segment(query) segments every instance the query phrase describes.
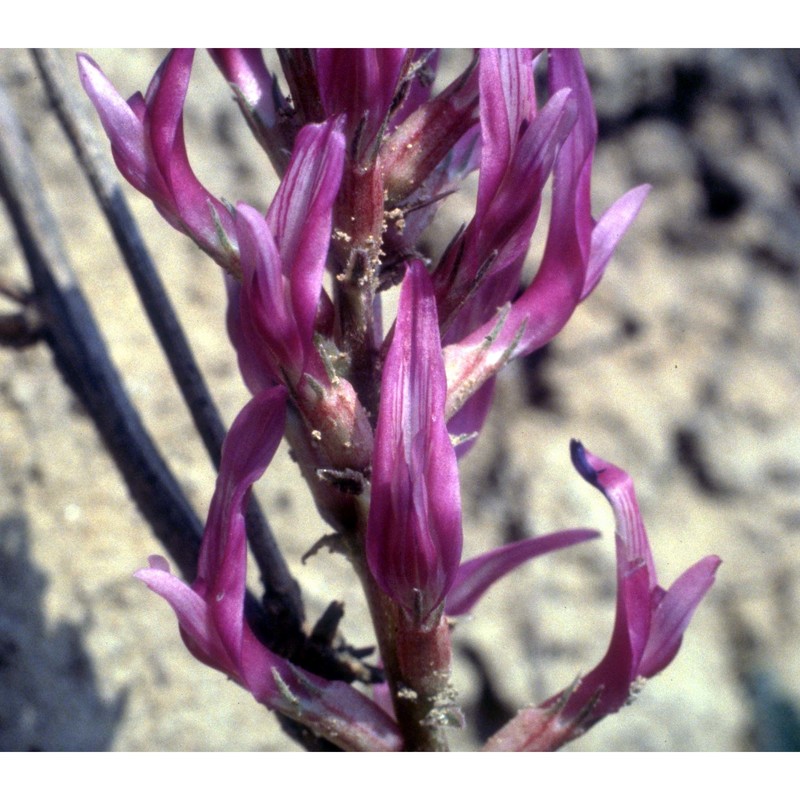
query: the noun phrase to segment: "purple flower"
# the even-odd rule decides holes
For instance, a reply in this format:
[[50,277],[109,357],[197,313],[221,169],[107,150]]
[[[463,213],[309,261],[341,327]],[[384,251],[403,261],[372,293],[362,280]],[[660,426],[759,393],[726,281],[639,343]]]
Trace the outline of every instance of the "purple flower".
[[257,639],[243,617],[246,564],[245,506],[251,487],[270,463],[283,433],[287,391],[279,386],[255,396],[240,413],[225,440],[219,477],[209,512],[198,564],[198,575],[190,587],[171,574],[164,558],[151,556],[149,568],[140,570],[135,575],[170,604],[178,617],[181,634],[190,652],[203,663],[218,669],[248,689],[259,702],[304,724],[346,750],[397,750],[402,744],[395,724],[378,706],[344,682],[323,680],[274,654]]
[[[478,388],[513,357],[528,354],[548,343],[564,326],[576,308],[598,282],[619,240],[638,212],[650,187],[634,188],[612,205],[596,223],[591,214],[590,178],[597,133],[596,115],[579,52],[554,50],[548,53],[548,83],[551,99],[539,115],[558,102],[569,102],[576,110],[575,122],[562,142],[563,129],[558,130],[554,139],[542,139],[549,147],[561,143],[553,167],[553,197],[550,224],[543,258],[534,280],[517,299],[505,305],[498,313],[469,330],[461,326],[457,332],[460,339],[445,349],[449,388],[448,418],[454,414]],[[516,286],[511,274],[502,274],[525,251],[536,215],[529,208],[538,208],[536,194],[519,204],[525,211],[514,212],[512,193],[499,208],[504,209],[498,220],[511,222],[517,214],[520,222],[507,233],[510,260],[496,264],[482,261],[482,281],[498,281],[508,300]],[[499,165],[509,159],[506,130],[514,130],[502,120],[517,121],[521,104],[517,97],[525,73],[517,66],[516,70],[495,68],[491,85],[505,87],[506,103],[489,105],[482,119],[488,122]],[[544,157],[540,145],[525,150],[522,141],[533,136],[526,127],[512,156],[532,170],[535,159]],[[503,293],[484,289],[479,296],[483,302],[502,300]],[[518,164],[506,180],[518,191]],[[500,167],[492,164],[490,174],[500,175]],[[502,256],[502,243],[490,251]],[[496,221],[489,230],[499,227]],[[463,296],[463,289],[454,296]]]
[[523,710],[488,742],[487,750],[553,750],[575,738],[604,717],[617,711],[630,700],[639,682],[657,674],[669,665],[679,650],[683,635],[697,607],[713,583],[720,560],[717,556],[707,556],[688,569],[666,591],[658,584],[654,562],[630,477],[616,466],[590,453],[576,440],[571,445],[572,461],[581,476],[603,493],[613,509],[616,522],[617,582],[616,620],[607,653],[597,666],[577,683],[538,707]]
[[94,61],[83,53],[78,55],[80,79],[100,117],[101,122],[111,142],[114,159],[121,173],[134,187],[152,200],[158,210],[172,226],[188,235],[226,270],[238,275],[238,256],[232,216],[226,206],[207,191],[195,176],[188,161],[183,132],[183,107],[188,87],[193,57],[193,50],[172,50],[159,67],[144,96],[137,92],[126,102],[117,92]]
[[405,609],[413,623],[424,625],[442,605],[449,615],[467,614],[492,584],[529,559],[598,536],[596,531],[583,529],[564,531],[507,545],[460,565],[462,539],[459,483],[455,451],[444,421],[445,378],[433,287],[422,263],[415,261],[410,264],[404,281],[392,340],[384,367],[372,470],[371,500],[366,545],[369,568],[379,585]]
[[447,431],[444,416],[446,384],[433,289],[422,262],[410,262],[402,288],[392,341],[384,364],[372,468],[372,483],[366,546],[368,565],[381,588],[401,605],[415,622],[422,625],[440,605],[455,578],[460,559],[462,540],[459,480],[455,452]]
[[340,121],[335,118],[324,124],[306,126],[298,135],[293,155],[265,219],[258,211],[242,203],[237,206],[236,231],[241,247],[242,289],[232,287],[231,303],[236,309],[229,318],[229,329],[240,359],[240,366],[248,386],[255,391],[271,382],[286,382],[294,388],[308,370],[317,381],[326,381],[325,371],[313,344],[315,322],[321,305],[329,307],[330,301],[323,289],[323,279],[330,242],[333,207],[341,178],[344,159],[344,144]]
[[[448,615],[467,614],[494,583],[530,558],[596,537],[598,532],[579,528],[509,544],[461,564],[462,530],[457,458],[470,446],[460,435],[479,432],[490,408],[496,373],[513,358],[531,353],[552,339],[598,283],[619,240],[638,212],[650,187],[633,188],[595,221],[591,209],[591,175],[598,125],[584,68],[577,51],[551,50],[547,56],[547,101],[538,103],[533,71],[545,56],[531,49],[484,49],[449,87],[432,97],[435,52],[409,49],[283,50],[279,56],[291,98],[285,97],[258,50],[211,50],[253,132],[282,178],[266,215],[246,204],[224,205],[202,186],[189,166],[183,135],[183,110],[194,53],[170,51],[145,93],[124,101],[89,57],[79,56],[81,79],[97,109],[121,172],[177,228],[190,236],[225,268],[229,302],[227,322],[246,384],[254,395],[231,428],[207,522],[195,581],[188,587],[157,557],[136,575],[172,605],[186,644],[198,659],[230,676],[271,709],[286,714],[346,749],[391,749],[442,744],[424,728],[442,710],[450,659]],[[404,740],[393,722],[375,703],[345,684],[311,675],[261,644],[244,619],[246,547],[243,511],[250,490],[273,456],[288,419],[287,439],[323,517],[332,524],[358,565],[367,564],[368,593],[381,589],[378,637]],[[555,749],[625,704],[639,681],[660,672],[674,657],[693,612],[712,584],[720,560],[710,555],[685,572],[668,591],[660,588],[630,477],[573,442],[572,457],[577,471],[604,494],[615,512],[618,592],[615,624],[607,654],[584,679],[536,708],[525,709],[488,743],[488,749]],[[441,200],[474,168],[479,170],[475,213],[428,271],[419,256],[418,243]],[[523,267],[551,175],[552,205],[543,256],[532,283],[521,287]],[[402,279],[397,319],[384,341],[380,291]]]
[[[459,342],[494,316],[497,309],[510,301],[518,290],[523,265],[538,218],[543,188],[552,170],[559,148],[575,124],[575,106],[567,87],[555,92],[547,104],[537,112],[533,78],[534,62],[531,50],[481,50],[480,62],[481,152],[477,202],[474,216],[468,227],[449,247],[433,275],[445,345]],[[490,377],[486,384],[469,398],[449,424],[451,434],[466,434],[480,430],[490,409],[494,383]],[[469,445],[458,453],[463,456]]]

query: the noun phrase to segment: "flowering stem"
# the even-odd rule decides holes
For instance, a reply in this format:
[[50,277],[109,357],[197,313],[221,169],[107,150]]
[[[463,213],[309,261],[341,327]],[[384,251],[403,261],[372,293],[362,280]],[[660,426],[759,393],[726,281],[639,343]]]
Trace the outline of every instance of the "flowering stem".
[[448,707],[453,695],[450,685],[450,634],[447,619],[443,616],[430,628],[416,626],[409,620],[404,610],[379,588],[367,568],[359,570],[372,615],[379,647],[397,721],[403,735],[406,751],[449,751],[445,727],[449,722]]

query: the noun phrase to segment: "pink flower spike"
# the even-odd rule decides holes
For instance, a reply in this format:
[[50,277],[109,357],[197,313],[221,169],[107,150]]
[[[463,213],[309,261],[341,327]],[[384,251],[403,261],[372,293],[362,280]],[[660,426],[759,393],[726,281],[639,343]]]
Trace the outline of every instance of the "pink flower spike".
[[379,586],[405,609],[416,624],[425,624],[440,606],[458,571],[462,542],[460,496],[456,456],[445,425],[444,412],[446,384],[432,284],[421,261],[410,262],[401,292],[393,339],[384,365],[372,471],[371,501],[366,542],[368,565]]
[[493,584],[530,559],[598,537],[600,532],[590,529],[573,529],[531,538],[503,546],[463,563],[459,568],[454,582],[447,596],[445,608],[447,614],[452,616],[468,614]]

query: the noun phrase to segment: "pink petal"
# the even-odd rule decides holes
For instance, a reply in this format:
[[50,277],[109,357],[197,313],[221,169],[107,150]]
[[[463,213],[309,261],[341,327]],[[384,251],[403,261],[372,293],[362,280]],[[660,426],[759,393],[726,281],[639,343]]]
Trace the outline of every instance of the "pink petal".
[[505,545],[464,563],[459,567],[455,580],[447,596],[445,609],[448,615],[459,615],[468,613],[493,584],[528,560],[550,552],[598,537],[600,532],[590,529],[575,529],[541,536]]
[[642,185],[629,191],[615,202],[601,217],[592,231],[586,276],[581,301],[590,294],[600,280],[617,245],[638,214],[650,190],[650,185]]
[[533,81],[533,52],[528,49],[481,49],[479,64],[481,137],[482,141],[482,152],[478,196],[476,208],[476,219],[480,219],[497,191],[511,161],[523,126],[529,123],[535,112],[535,93]]
[[303,128],[297,138],[291,160],[267,215],[267,221],[278,245],[284,274],[289,281],[293,312],[301,340],[310,345],[322,288],[323,275],[330,242],[333,209],[342,175],[344,160],[344,138],[341,132],[341,119],[334,118],[322,125],[310,125]]
[[[138,190],[160,204],[168,203],[169,191],[161,176],[149,162],[149,152],[141,117],[118,93],[93,59],[83,53],[77,57],[81,83],[97,111],[104,129],[111,143],[114,157],[118,167],[126,179]],[[141,99],[131,98],[134,105],[142,103]]]
[[153,156],[160,172],[170,187],[179,216],[188,232],[207,250],[217,257],[225,256],[212,209],[232,246],[236,243],[231,215],[227,208],[205,189],[195,175],[188,161],[183,132],[183,109],[192,68],[193,51],[189,49],[178,49],[170,52],[161,65],[148,90],[146,98],[148,109],[144,124],[151,141]]
[[242,637],[246,565],[246,539],[244,513],[251,486],[261,476],[274,455],[284,431],[287,392],[283,387],[274,387],[256,396],[243,408],[232,425],[224,443],[219,476],[209,512],[198,564],[198,575],[192,588],[207,601],[217,630],[234,663],[238,661]]
[[688,626],[697,607],[712,586],[716,571],[722,561],[716,556],[707,556],[686,571],[677,579],[655,607],[652,618],[650,634],[639,669],[641,676],[650,677],[661,671],[669,665],[677,653],[681,643],[683,634]]
[[239,673],[235,664],[218,636],[205,599],[170,572],[165,560],[158,556],[151,556],[149,568],[138,570],[135,576],[168,602],[177,616],[182,637],[191,653],[203,663],[234,677]]
[[248,359],[256,362],[262,359],[268,363],[271,373],[276,377],[286,373],[296,382],[302,374],[306,358],[305,349],[312,344],[301,337],[291,300],[289,283],[272,230],[259,212],[241,202],[237,207],[236,228],[240,246],[240,261],[242,268],[242,283],[240,297],[241,332],[244,344],[251,353]]
[[234,279],[228,273],[223,272],[227,296],[226,325],[228,335],[236,353],[240,372],[245,384],[252,394],[256,394],[279,383],[278,379],[269,360],[265,358],[264,348],[259,346],[259,337],[253,328],[251,319],[244,319],[242,313],[242,283]]

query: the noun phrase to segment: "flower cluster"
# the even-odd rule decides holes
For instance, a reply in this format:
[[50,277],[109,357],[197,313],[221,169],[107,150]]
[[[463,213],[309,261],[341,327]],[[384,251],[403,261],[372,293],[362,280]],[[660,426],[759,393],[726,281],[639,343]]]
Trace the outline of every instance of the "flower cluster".
[[[228,290],[228,329],[245,383],[253,395],[229,431],[194,582],[188,587],[157,557],[137,576],[174,607],[186,645],[198,659],[234,678],[263,703],[345,749],[441,749],[448,694],[450,618],[469,612],[489,586],[528,559],[596,537],[597,532],[578,528],[515,543],[463,563],[458,461],[478,435],[490,408],[496,374],[510,360],[532,353],[553,338],[600,280],[617,243],[640,209],[649,187],[633,188],[595,221],[590,201],[597,122],[584,66],[576,51],[481,50],[451,84],[433,93],[438,57],[433,50],[281,50],[280,62],[290,96],[286,96],[258,50],[215,50],[210,54],[230,86],[248,124],[282,180],[267,211],[222,202],[203,187],[191,170],[184,142],[182,116],[194,53],[178,49],[167,56],[144,94],[123,100],[90,57],[79,56],[80,77],[99,114],[120,171],[175,226],[222,266]],[[282,436],[287,437],[324,519],[333,525],[362,582],[373,616],[391,705],[388,711],[353,686],[313,675],[262,645],[243,617],[246,551],[243,506],[251,487],[267,467]],[[659,584],[631,481],[623,471],[573,443],[572,460],[579,474],[603,493],[617,516],[618,595],[616,620],[607,655],[582,680],[537,708],[524,709],[487,743],[487,749],[554,749],[626,703],[636,682],[660,672],[674,658],[694,610],[710,587],[719,561],[711,555],[686,571],[667,592]],[[434,262],[424,257],[420,241],[443,199],[476,169],[478,180],[474,214]],[[521,287],[522,270],[549,180],[553,196],[543,254],[533,282]],[[397,316],[384,330],[381,306],[383,291],[401,283]],[[533,73],[546,69],[546,101],[537,96]]]

